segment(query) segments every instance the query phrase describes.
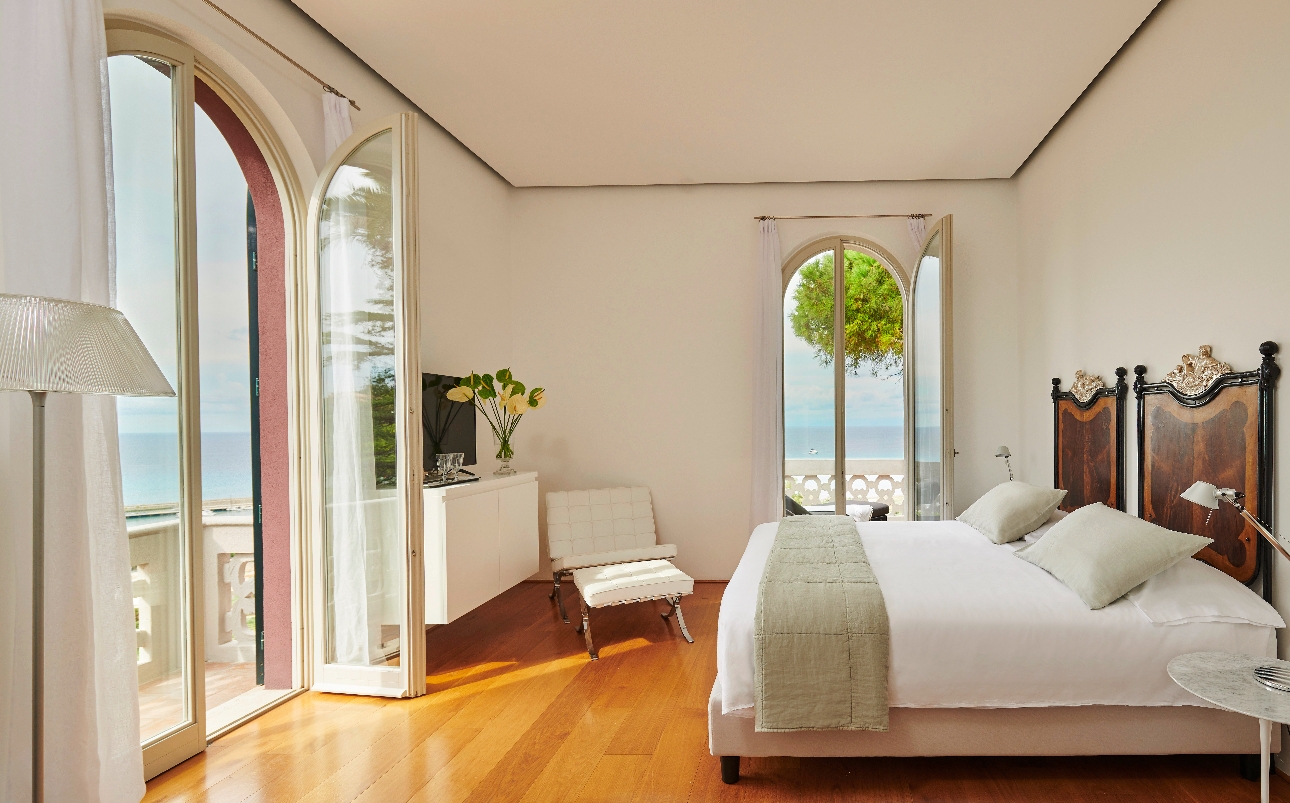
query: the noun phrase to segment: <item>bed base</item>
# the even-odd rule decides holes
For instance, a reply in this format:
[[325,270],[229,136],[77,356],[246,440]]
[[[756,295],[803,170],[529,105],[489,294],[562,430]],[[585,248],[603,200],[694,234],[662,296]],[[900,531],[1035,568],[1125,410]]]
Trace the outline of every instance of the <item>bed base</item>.
[[[1136,755],[1207,754],[1257,755],[1259,744],[1258,722],[1250,717],[1218,709],[1193,706],[1074,706],[984,709],[976,708],[891,708],[889,732],[851,731],[755,732],[753,717],[722,715],[719,682],[715,684],[708,704],[710,753],[721,758],[722,780],[729,785],[738,781],[740,756],[848,757]],[[1272,753],[1280,750],[1280,728],[1273,730]]]

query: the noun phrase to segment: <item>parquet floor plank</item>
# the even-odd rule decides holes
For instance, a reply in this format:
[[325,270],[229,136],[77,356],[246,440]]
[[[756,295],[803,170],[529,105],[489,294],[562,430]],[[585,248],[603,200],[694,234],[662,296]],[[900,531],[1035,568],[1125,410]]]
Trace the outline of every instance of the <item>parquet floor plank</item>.
[[[541,772],[522,794],[521,803],[563,803],[577,798],[588,779],[588,768],[593,767],[629,713],[630,709],[590,708],[551,757]],[[521,791],[517,789],[494,797],[499,800],[514,800]]]
[[[1258,787],[1239,778],[1234,757],[1216,756],[1024,758],[744,759],[740,784],[721,783],[718,760],[707,753],[706,704],[716,670],[715,632],[723,584],[699,583],[683,605],[695,644],[684,643],[674,625],[658,618],[663,606],[649,603],[597,610],[592,625],[602,659],[589,662],[582,640],[545,597],[550,585],[525,583],[427,637],[428,695],[411,701],[306,693],[212,744],[209,750],[148,783],[147,802],[381,803],[463,803],[744,802],[857,800],[905,803],[1157,802],[1242,803],[1257,799]],[[1273,780],[1273,800],[1290,803],[1290,785],[1278,777]]]

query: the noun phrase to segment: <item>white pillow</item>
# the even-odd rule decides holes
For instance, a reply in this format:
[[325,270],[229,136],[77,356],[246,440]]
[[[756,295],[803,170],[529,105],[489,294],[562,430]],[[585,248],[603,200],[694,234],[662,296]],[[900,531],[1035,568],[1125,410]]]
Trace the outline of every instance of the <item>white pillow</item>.
[[1046,522],[1038,528],[1031,532],[1025,535],[1024,540],[1029,543],[1037,541],[1041,538],[1058,522],[1070,514],[1066,511],[1059,510],[1055,510]]
[[1184,559],[1152,577],[1128,593],[1127,597],[1152,622],[1159,625],[1176,625],[1197,622],[1216,622],[1241,623],[1276,628],[1286,627],[1284,621],[1275,609],[1246,586],[1219,570],[1196,559]]
[[1044,569],[1077,593],[1091,610],[1105,607],[1138,585],[1210,544],[1212,539],[1176,532],[1108,507],[1100,502],[1077,509],[1057,524],[1040,540],[1017,550],[1012,554]]
[[1004,544],[1014,541],[1035,530],[1047,521],[1066,495],[1066,491],[1042,488],[1021,482],[1009,481],[996,486],[981,497],[956,519],[973,527],[996,544]]

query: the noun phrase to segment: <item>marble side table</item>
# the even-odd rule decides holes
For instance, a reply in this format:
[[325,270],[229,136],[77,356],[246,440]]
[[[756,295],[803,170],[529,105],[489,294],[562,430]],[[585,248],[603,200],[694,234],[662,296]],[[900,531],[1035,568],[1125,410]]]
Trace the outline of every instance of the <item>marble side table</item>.
[[1259,722],[1261,751],[1260,770],[1261,802],[1269,803],[1269,786],[1271,729],[1273,723],[1290,723],[1290,693],[1273,690],[1258,682],[1252,673],[1256,667],[1275,664],[1290,668],[1290,662],[1241,654],[1216,652],[1199,652],[1178,656],[1168,663],[1168,673],[1178,685],[1195,695],[1222,708],[1257,718]]

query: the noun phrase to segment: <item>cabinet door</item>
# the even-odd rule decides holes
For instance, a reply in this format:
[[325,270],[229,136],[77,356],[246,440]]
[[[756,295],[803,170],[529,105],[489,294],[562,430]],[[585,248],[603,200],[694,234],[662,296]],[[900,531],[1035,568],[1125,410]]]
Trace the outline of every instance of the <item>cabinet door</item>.
[[498,533],[499,521],[499,495],[496,490],[448,500],[445,513],[447,525],[447,619],[452,621],[500,593],[500,557]]
[[502,489],[499,494],[501,590],[506,590],[530,577],[538,571],[538,527],[537,514],[538,492],[537,482],[531,482]]

